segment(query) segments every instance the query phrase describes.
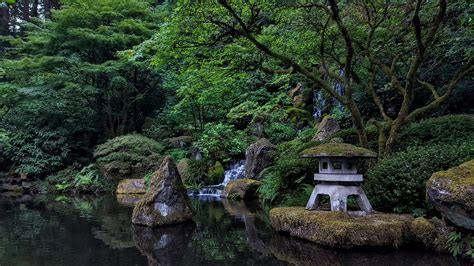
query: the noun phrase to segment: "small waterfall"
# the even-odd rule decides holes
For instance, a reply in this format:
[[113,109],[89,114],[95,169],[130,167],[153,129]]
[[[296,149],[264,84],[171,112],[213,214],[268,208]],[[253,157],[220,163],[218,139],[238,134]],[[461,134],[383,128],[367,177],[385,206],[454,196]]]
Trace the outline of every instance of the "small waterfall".
[[223,185],[224,187],[232,180],[243,178],[244,178],[245,174],[245,160],[242,160],[232,165],[231,166],[229,170],[225,171],[225,177],[223,181],[220,185]]
[[[325,110],[331,103],[327,103],[325,93],[320,89],[321,90],[314,91],[313,94],[313,106],[314,104],[313,112],[313,116],[315,120],[317,120],[322,117]],[[337,81],[330,81],[326,75],[325,80],[329,80],[334,87],[334,89],[339,95],[343,96],[345,93],[345,89],[344,85],[337,82]],[[343,111],[344,109],[344,105],[334,98],[332,98],[334,103],[334,104],[338,110]],[[340,69],[338,73],[340,77],[344,77],[345,73],[344,74],[344,69]]]
[[233,180],[244,178],[245,174],[245,160],[241,160],[236,163],[232,164],[229,169],[225,171],[224,178],[223,182],[217,185],[207,186],[202,188],[198,191],[194,191],[190,193],[190,195],[197,196],[207,196],[220,197],[222,191],[229,182]]

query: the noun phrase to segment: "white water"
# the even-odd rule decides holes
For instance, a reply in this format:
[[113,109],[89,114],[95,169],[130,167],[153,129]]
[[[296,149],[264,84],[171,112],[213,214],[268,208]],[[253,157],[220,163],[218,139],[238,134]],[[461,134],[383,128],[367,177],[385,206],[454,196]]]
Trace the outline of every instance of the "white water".
[[199,193],[195,193],[194,195],[201,196],[209,196],[220,197],[221,193],[224,188],[230,181],[238,179],[244,178],[245,174],[245,160],[242,160],[230,166],[230,169],[226,170],[224,175],[224,179],[222,183],[215,185],[204,187],[199,190]]

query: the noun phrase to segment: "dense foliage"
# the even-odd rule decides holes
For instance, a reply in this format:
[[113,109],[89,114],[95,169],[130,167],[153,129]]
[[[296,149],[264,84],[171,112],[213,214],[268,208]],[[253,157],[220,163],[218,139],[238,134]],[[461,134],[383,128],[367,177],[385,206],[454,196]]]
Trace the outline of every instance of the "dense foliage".
[[461,164],[473,158],[474,158],[474,143],[470,140],[460,145],[430,145],[417,148],[410,148],[406,151],[394,153],[393,155],[381,161],[374,167],[368,171],[367,180],[364,186],[371,202],[377,210],[389,212],[408,213],[413,213],[417,215],[425,215],[430,208],[426,200],[425,192],[426,190],[426,182],[434,172],[447,169]]
[[170,155],[178,162],[186,186],[195,188],[220,183],[229,165],[244,158],[248,145],[263,136],[277,146],[274,163],[259,174],[262,184],[259,190],[260,198],[269,204],[304,205],[313,186],[313,174],[317,168],[315,160],[299,158],[301,150],[322,143],[312,141],[317,123],[326,115],[332,115],[342,129],[332,137],[379,152],[380,161],[369,165],[366,189],[375,208],[381,211],[410,212],[418,215],[433,214],[425,200],[424,183],[433,172],[456,165],[473,158],[474,121],[473,116],[473,35],[472,4],[467,1],[314,1],[310,3],[279,1],[239,1],[191,2],[136,0],[78,0],[0,1],[0,172],[15,172],[39,180],[37,189],[67,193],[99,192],[108,190],[115,181],[125,178],[145,178],[147,182],[163,156]]

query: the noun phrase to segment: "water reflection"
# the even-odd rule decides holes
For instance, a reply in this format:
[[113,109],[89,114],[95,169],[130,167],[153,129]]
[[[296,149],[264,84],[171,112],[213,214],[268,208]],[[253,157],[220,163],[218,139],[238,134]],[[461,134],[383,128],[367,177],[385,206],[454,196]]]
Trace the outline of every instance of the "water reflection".
[[85,265],[245,265],[449,265],[460,265],[451,256],[414,250],[390,251],[356,251],[325,249],[308,242],[277,234],[271,230],[267,213],[260,208],[257,202],[249,202],[221,200],[215,197],[192,199],[193,206],[197,212],[194,223],[156,229],[133,226],[130,219],[132,208],[118,204],[115,197],[98,198],[94,197],[68,198],[62,197],[37,197],[33,198],[0,199],[0,265],[66,265],[71,263]]
[[152,266],[159,265],[191,265],[192,263],[187,256],[184,256],[184,250],[186,250],[196,226],[194,222],[187,223],[161,228],[151,228],[133,225],[132,227],[133,237],[136,247],[140,250],[142,254],[146,256],[148,260],[148,265]]

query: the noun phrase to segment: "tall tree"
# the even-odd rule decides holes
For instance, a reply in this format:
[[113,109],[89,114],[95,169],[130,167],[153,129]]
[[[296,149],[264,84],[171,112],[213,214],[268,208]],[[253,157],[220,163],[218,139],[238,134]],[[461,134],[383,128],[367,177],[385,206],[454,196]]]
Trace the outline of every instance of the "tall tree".
[[[205,4],[183,5],[181,11],[187,18],[191,13],[195,14],[192,22],[193,32],[185,31],[191,28],[182,27],[181,47],[207,46],[212,49],[219,45],[227,45],[237,42],[245,42],[256,48],[259,54],[251,65],[257,65],[261,71],[276,74],[293,74],[300,75],[316,85],[343,104],[350,112],[362,146],[368,146],[366,122],[355,99],[354,93],[359,89],[372,96],[373,103],[378,107],[381,119],[373,122],[379,127],[379,152],[381,156],[390,153],[403,127],[434,110],[447,100],[460,82],[474,70],[472,53],[465,54],[458,61],[457,68],[447,80],[436,86],[422,79],[422,74],[433,64],[449,64],[448,57],[431,57],[432,50],[442,54],[441,47],[445,48],[446,38],[453,44],[458,41],[447,34],[446,13],[457,5],[453,3],[448,7],[447,0],[440,0],[436,2],[417,1],[404,3],[394,3],[387,1],[371,1],[338,3],[334,0],[305,3],[262,3],[242,1],[234,2],[220,0],[214,5]],[[395,94],[396,101],[388,101],[379,95],[387,89]],[[341,95],[333,88],[333,81],[345,85],[345,94]],[[431,93],[430,100],[421,101],[422,93],[423,89]],[[455,21],[459,25],[462,18],[458,17]],[[388,107],[396,110],[388,113]]]

